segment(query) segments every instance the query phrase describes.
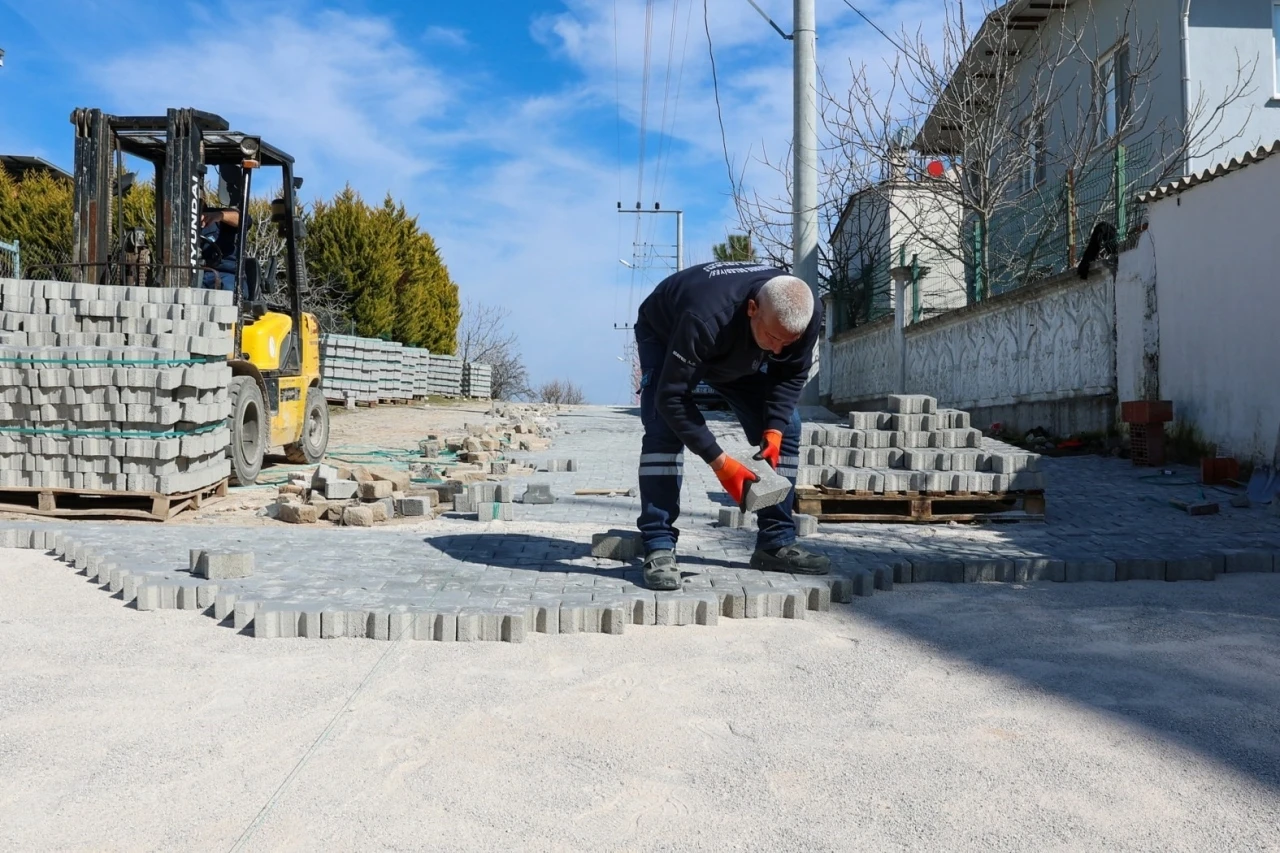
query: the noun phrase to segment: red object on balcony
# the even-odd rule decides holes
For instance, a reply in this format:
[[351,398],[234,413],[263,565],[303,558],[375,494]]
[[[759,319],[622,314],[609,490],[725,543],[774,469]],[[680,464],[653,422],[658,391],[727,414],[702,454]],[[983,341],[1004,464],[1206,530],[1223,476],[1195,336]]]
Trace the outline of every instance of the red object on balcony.
[[1172,401],[1128,401],[1122,403],[1122,420],[1127,424],[1153,424],[1169,422],[1173,420],[1173,406]]

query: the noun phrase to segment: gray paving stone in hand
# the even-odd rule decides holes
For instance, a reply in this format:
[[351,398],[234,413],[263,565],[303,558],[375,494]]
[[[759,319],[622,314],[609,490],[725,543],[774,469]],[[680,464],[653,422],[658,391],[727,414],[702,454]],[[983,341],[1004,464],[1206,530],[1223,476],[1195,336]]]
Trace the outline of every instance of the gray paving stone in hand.
[[747,466],[759,479],[746,485],[741,509],[746,512],[757,512],[785,501],[792,490],[791,482],[774,470],[766,460],[752,460],[747,461]]

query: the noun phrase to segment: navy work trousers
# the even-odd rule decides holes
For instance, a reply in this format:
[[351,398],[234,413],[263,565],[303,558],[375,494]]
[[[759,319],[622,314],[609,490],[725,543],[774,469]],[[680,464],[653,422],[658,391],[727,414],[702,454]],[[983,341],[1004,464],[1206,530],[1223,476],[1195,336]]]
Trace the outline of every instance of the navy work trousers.
[[[657,377],[668,349],[641,325],[637,325],[636,334],[641,372],[640,407],[644,432],[639,463],[639,486],[642,511],[637,522],[646,555],[660,549],[675,549],[680,534],[675,525],[680,512],[679,506],[683,467],[683,444],[656,408]],[[760,446],[765,426],[765,402],[770,386],[767,375],[758,373],[724,383],[708,383],[724,399],[736,416],[749,443]],[[758,513],[757,549],[772,549],[791,545],[797,537],[792,513],[794,489],[783,502]],[[794,484],[798,473],[801,424],[798,410],[794,412],[783,434],[781,456],[777,471]]]

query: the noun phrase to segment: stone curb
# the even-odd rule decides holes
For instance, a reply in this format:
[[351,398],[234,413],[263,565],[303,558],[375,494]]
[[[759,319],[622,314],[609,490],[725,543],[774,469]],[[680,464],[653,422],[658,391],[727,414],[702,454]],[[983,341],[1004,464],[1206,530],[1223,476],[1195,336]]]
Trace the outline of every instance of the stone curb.
[[1236,549],[1162,560],[1144,557],[1088,557],[955,560],[901,557],[878,567],[841,570],[827,576],[801,576],[764,583],[736,583],[714,579],[692,583],[680,592],[618,591],[558,595],[545,600],[501,599],[495,607],[436,604],[420,609],[335,610],[327,607],[245,599],[199,577],[158,578],[149,574],[130,574],[65,533],[44,530],[0,529],[0,547],[46,551],[139,610],[177,609],[196,610],[258,638],[366,638],[382,640],[486,641],[523,642],[529,633],[554,634],[587,633],[623,634],[626,625],[716,625],[720,617],[731,619],[773,618],[804,619],[807,611],[829,611],[832,603],[850,604],[854,598],[892,590],[895,583],[1024,583],[1029,582],[1212,581],[1220,574],[1280,571],[1280,552]]

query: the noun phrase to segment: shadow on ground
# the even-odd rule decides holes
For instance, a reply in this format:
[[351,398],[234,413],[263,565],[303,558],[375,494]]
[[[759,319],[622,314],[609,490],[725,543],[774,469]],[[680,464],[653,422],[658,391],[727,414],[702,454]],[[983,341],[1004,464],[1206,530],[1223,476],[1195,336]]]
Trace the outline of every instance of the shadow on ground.
[[[1103,583],[955,584],[898,585],[896,591],[846,605],[851,615],[935,648],[941,656],[957,659],[1128,722],[1280,789],[1280,716],[1273,712],[1280,703],[1280,574],[1230,574],[1213,581],[1134,581]],[[829,544],[813,548],[839,560],[852,549]]]
[[[895,591],[838,607],[859,621],[865,620],[936,649],[940,657],[956,659],[1135,725],[1280,789],[1280,717],[1273,712],[1280,701],[1280,574],[1226,575],[1213,582],[1164,582],[899,585]],[[516,533],[500,537],[479,533],[426,538],[425,543],[458,560],[510,569],[563,572],[639,580],[639,561],[613,568],[590,567],[571,562],[590,555],[587,543]],[[733,560],[680,555],[688,576],[702,567],[740,565]],[[850,548],[808,539],[805,544],[838,560],[853,560]],[[868,560],[868,552],[859,549],[856,560]]]

